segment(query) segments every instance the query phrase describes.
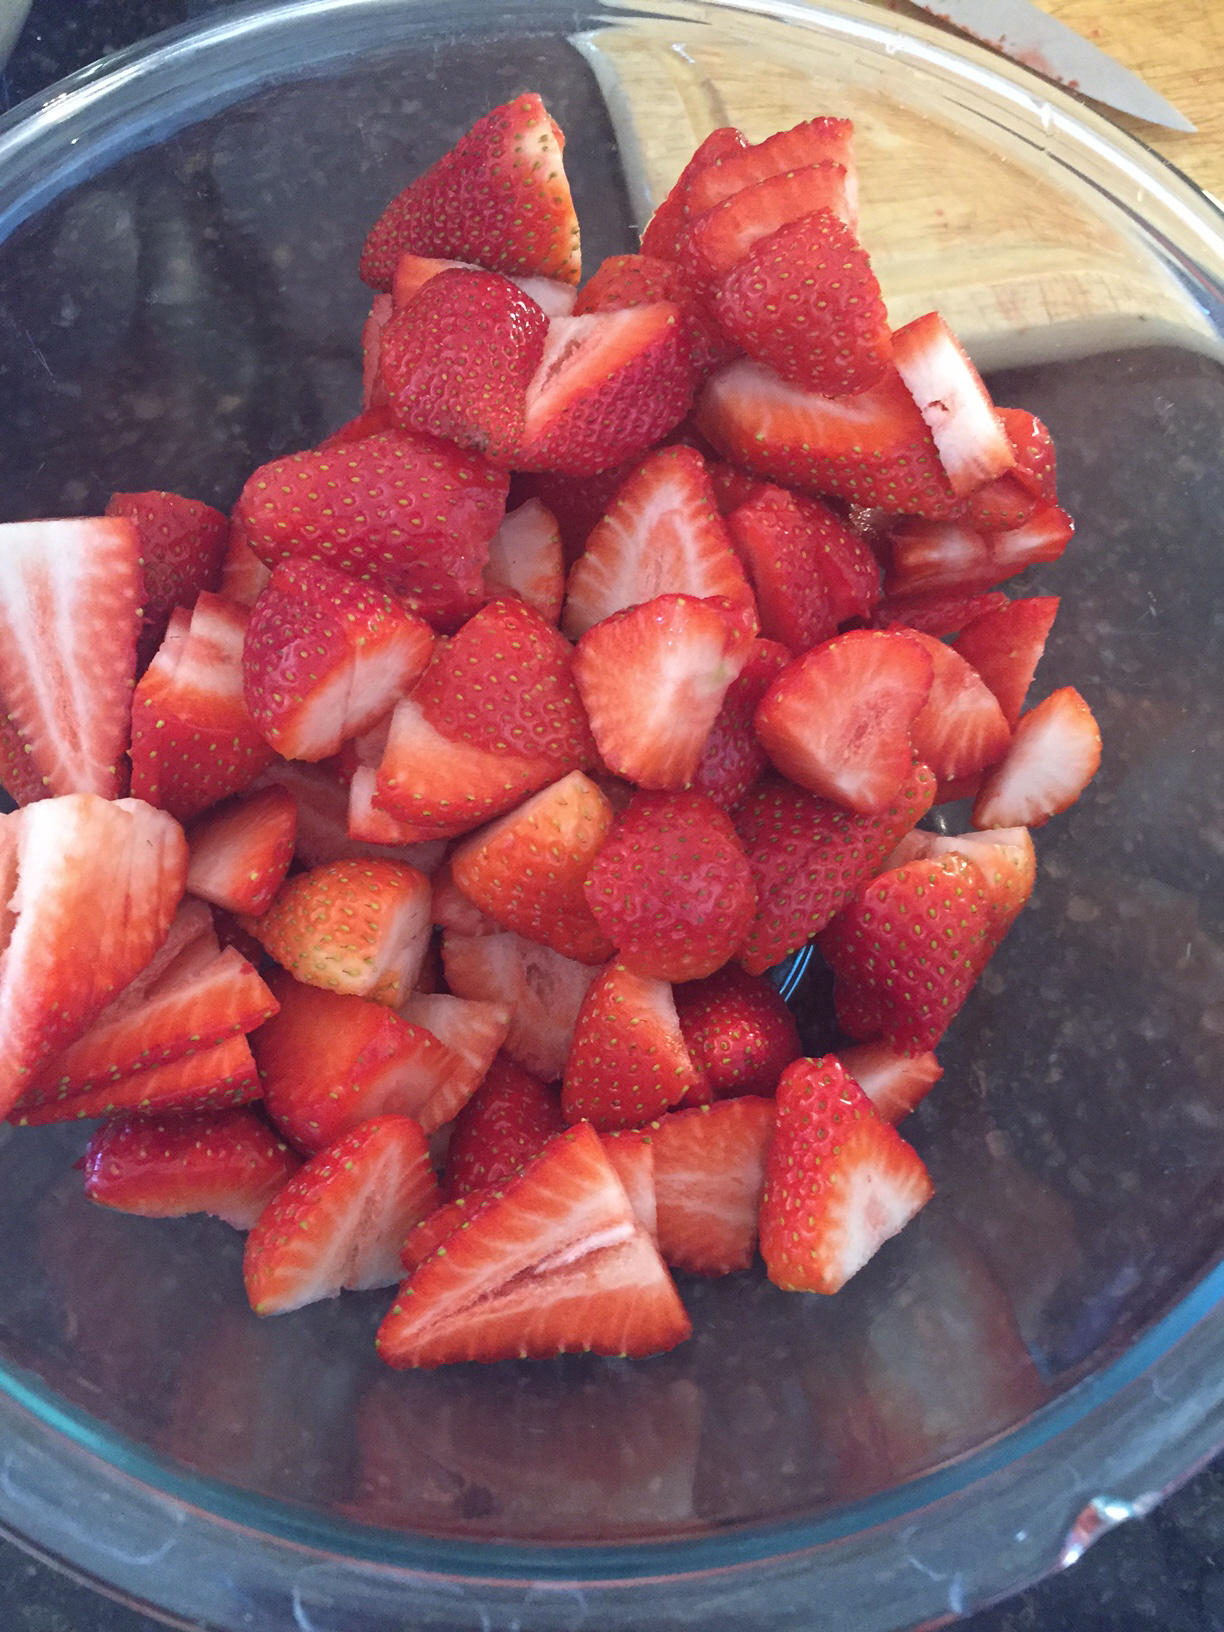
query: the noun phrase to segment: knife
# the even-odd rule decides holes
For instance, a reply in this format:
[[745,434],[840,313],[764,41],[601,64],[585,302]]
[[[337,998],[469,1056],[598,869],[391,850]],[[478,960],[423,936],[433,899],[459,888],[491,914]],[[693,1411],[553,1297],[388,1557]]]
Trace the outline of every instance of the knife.
[[1032,0],[915,0],[922,9],[974,36],[1014,61],[1083,94],[1143,120],[1187,133],[1197,128],[1138,77],[1064,23],[1041,10]]

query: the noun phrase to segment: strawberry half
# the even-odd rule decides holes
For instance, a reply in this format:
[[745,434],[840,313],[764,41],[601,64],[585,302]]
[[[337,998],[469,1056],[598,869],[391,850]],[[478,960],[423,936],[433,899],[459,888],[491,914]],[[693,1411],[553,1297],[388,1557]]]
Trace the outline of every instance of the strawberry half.
[[747,1096],[664,1115],[651,1129],[660,1256],[672,1267],[705,1276],[718,1276],[749,1268],[755,1258],[759,1215],[768,1153],[774,1137],[775,1109],[773,1099]]
[[281,1314],[339,1294],[343,1290],[362,1290],[398,1283],[402,1272],[398,1252],[409,1230],[438,1205],[438,1189],[424,1133],[410,1117],[384,1117],[367,1122],[312,1158],[270,1200],[250,1232],[244,1252],[243,1273],[249,1302],[257,1315]]
[[614,613],[666,594],[682,594],[701,598],[720,597],[751,608],[754,598],[714,500],[713,489],[701,455],[687,446],[673,446],[652,452],[621,486],[587,540],[586,547],[569,574],[562,628],[573,641]]
[[728,811],[742,799],[766,768],[769,761],[754,730],[755,709],[777,675],[792,659],[792,652],[773,640],[755,640],[747,663],[725,692],[723,702],[703,749],[693,781],[694,790],[705,794]]
[[783,1069],[802,1053],[795,1020],[774,986],[730,963],[711,976],[676,987],[673,994],[683,1038],[693,1063],[702,1071],[712,1099],[716,1100],[747,1095],[772,1096]]
[[1039,505],[1027,524],[1004,532],[986,533],[959,522],[941,522],[907,518],[892,528],[888,538],[889,563],[884,586],[889,596],[904,596],[946,590],[966,594],[987,590],[1034,564],[1060,559],[1074,533],[1074,525],[1067,513],[1051,505]]
[[197,1211],[214,1214],[241,1231],[250,1229],[270,1199],[300,1167],[300,1160],[256,1114],[245,1108],[163,1118],[123,1115],[105,1123],[91,1138],[84,1157],[85,1193],[93,1201],[116,1210],[148,1217],[180,1217]]
[[871,1259],[879,1248],[909,1222],[933,1194],[933,1185],[919,1156],[879,1114],[834,1055],[817,1060],[800,1060],[788,1069],[778,1089],[776,1134],[769,1154],[760,1217],[760,1244],[771,1281],[783,1289],[834,1294]]
[[618,963],[611,963],[600,973],[585,996],[578,1016],[563,1083],[562,1106],[567,1122],[586,1120],[605,1131],[643,1126],[681,1100],[700,1078],[683,1041],[670,984],[633,973]]
[[672,1347],[690,1334],[691,1325],[663,1262],[635,1214],[595,1132],[580,1126],[561,1134],[499,1195],[496,1191],[404,1284],[376,1339],[379,1355],[394,1367],[433,1366],[453,1361],[549,1357],[571,1351],[640,1356]]
[[0,526],[0,702],[10,730],[10,760],[19,766],[17,743],[29,764],[16,779],[20,791],[31,795],[40,787],[49,795],[93,793],[112,800],[120,792],[121,762],[130,725],[137,639],[143,590],[138,529],[130,519],[89,519],[13,522]]
[[271,903],[286,874],[293,857],[297,828],[297,804],[286,788],[273,785],[238,800],[226,802],[195,822],[188,837],[189,857],[187,888],[192,894],[235,914],[260,915]]
[[369,233],[361,258],[360,276],[376,289],[390,289],[398,258],[403,252],[473,261],[497,273],[542,275],[576,285],[580,278],[579,229],[562,160],[564,137],[536,93],[526,93],[486,114],[444,156],[392,200]]
[[442,939],[442,956],[447,984],[453,993],[468,999],[503,1006],[511,1016],[502,1047],[507,1056],[547,1083],[560,1079],[571,1050],[577,1018],[584,998],[599,971],[513,933],[465,933],[449,929]]
[[193,605],[201,591],[217,591],[228,544],[229,526],[227,518],[212,506],[168,492],[150,491],[138,493],[115,493],[107,503],[105,516],[129,518],[138,531],[144,588],[142,620],[137,646],[137,671],[141,672],[161,644],[173,608]]
[[959,635],[952,643],[953,648],[975,670],[996,697],[1010,729],[1014,731],[1060,604],[1058,597],[1034,597],[1005,602],[996,609],[985,610],[979,617],[963,624]]
[[508,591],[518,595],[552,624],[559,622],[564,592],[565,576],[561,537],[555,517],[538,498],[531,497],[507,514],[490,543],[488,561],[483,575],[491,598]]
[[942,317],[933,312],[912,321],[893,335],[893,362],[928,425],[954,493],[960,498],[1011,470],[1017,458],[987,390],[966,351]]
[[912,1112],[944,1073],[933,1051],[916,1055],[899,1054],[883,1042],[868,1042],[839,1049],[837,1056],[843,1068],[863,1090],[884,1120],[894,1125]]
[[504,1184],[540,1153],[549,1140],[565,1127],[557,1093],[512,1061],[499,1054],[482,1083],[456,1117],[446,1156],[444,1199],[452,1200],[487,1186]]
[[1021,717],[1006,756],[987,777],[973,806],[972,823],[978,829],[1040,826],[1075,802],[1098,770],[1101,756],[1101,734],[1090,707],[1074,687],[1062,687]]

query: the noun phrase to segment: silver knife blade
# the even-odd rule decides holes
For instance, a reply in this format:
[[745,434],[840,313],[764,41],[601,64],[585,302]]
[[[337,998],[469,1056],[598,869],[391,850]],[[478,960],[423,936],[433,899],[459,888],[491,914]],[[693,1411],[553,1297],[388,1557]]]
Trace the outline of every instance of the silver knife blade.
[[1197,128],[1137,76],[1058,19],[1047,14],[1029,0],[915,0],[924,10],[958,27],[1019,63],[1086,95],[1143,120],[1187,133]]

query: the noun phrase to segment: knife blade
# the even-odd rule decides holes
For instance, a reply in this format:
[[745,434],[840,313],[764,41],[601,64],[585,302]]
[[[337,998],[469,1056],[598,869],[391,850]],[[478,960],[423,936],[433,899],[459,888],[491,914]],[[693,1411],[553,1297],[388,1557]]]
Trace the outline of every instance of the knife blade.
[[1197,128],[1137,76],[1057,18],[1050,16],[1029,0],[915,0],[922,9],[968,33],[1017,62],[1090,97],[1143,120],[1187,133]]

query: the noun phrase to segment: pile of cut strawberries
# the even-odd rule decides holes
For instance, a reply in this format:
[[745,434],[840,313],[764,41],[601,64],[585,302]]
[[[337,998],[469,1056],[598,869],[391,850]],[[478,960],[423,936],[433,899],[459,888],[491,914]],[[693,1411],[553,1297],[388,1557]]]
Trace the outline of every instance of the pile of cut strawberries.
[[[0,819],[5,901],[0,969],[0,1110],[22,1127],[102,1117],[83,1160],[85,1192],[100,1205],[154,1217],[209,1212],[248,1232],[243,1272],[254,1311],[271,1315],[349,1290],[399,1285],[377,1347],[398,1368],[577,1351],[640,1356],[675,1346],[691,1329],[671,1270],[713,1277],[748,1269],[759,1249],[778,1288],[833,1294],[925,1204],[932,1184],[897,1124],[941,1076],[934,1049],[1034,887],[1032,829],[1070,805],[1097,770],[1101,741],[1089,707],[1071,687],[1024,706],[1059,603],[1004,594],[999,583],[1067,547],[1050,435],[1030,413],[994,405],[962,346],[935,312],[893,332],[857,229],[852,130],[822,117],[753,145],[729,128],[705,140],[646,229],[640,254],[611,257],[580,290],[579,234],[557,129],[537,95],[495,109],[390,204],[368,237],[360,272],[377,291],[364,333],[364,410],[320,445],[256,469],[229,515],[171,493],[115,494],[104,516],[0,526],[0,779],[21,808]],[[833,971],[843,1050],[810,1060],[767,972],[814,939]],[[918,825],[933,806],[972,799],[971,831],[950,838]]]

